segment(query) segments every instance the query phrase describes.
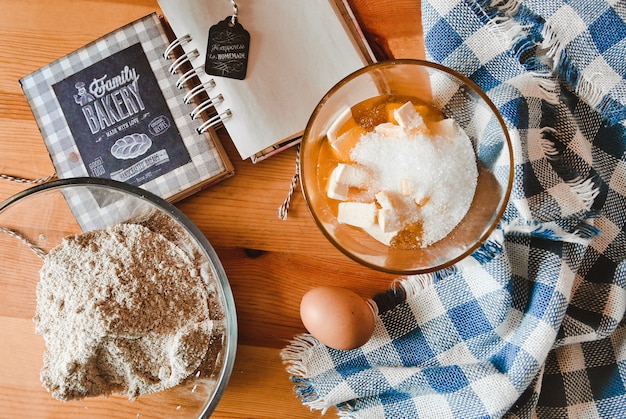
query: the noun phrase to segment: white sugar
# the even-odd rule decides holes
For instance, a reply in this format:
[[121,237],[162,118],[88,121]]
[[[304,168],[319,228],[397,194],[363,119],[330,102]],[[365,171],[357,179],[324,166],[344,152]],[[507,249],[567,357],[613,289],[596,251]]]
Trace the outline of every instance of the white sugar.
[[426,246],[440,240],[449,234],[467,213],[473,199],[477,182],[477,167],[471,141],[453,120],[445,120],[434,125],[436,135],[426,135],[416,130],[397,132],[392,136],[373,131],[363,135],[350,154],[352,161],[368,168],[372,174],[369,184],[358,198],[363,201],[372,200],[377,192],[384,191],[396,197],[396,208],[405,225],[416,222],[422,223],[423,233],[421,245]]

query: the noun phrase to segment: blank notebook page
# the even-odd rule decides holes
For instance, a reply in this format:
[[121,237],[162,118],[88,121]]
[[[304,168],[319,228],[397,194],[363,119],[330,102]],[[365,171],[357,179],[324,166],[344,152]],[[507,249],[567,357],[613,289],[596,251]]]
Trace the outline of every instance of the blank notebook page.
[[[218,85],[208,92],[212,96],[222,93],[224,101],[215,107],[219,113],[229,108],[233,114],[223,122],[243,160],[277,143],[301,135],[314,108],[326,92],[345,76],[367,64],[367,60],[363,56],[332,1],[324,0],[291,1],[279,0],[256,0],[239,4],[238,20],[250,34],[250,51],[246,78],[242,80],[207,75],[204,71],[199,71],[199,77],[203,82],[213,78]],[[183,46],[186,51],[198,49],[200,56],[191,61],[193,66],[204,68],[209,28],[232,14],[233,10],[230,1],[199,1],[159,0],[159,4],[177,37],[190,34],[193,41]]]

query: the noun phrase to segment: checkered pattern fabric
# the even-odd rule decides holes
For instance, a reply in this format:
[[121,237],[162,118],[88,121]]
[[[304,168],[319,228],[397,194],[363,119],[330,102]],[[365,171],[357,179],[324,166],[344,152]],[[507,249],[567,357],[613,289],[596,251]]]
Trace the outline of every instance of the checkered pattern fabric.
[[444,272],[404,278],[397,288],[374,298],[380,308],[373,337],[362,348],[341,352],[326,347],[307,334],[299,336],[281,352],[303,403],[320,411],[336,406],[341,416],[359,418],[431,418],[559,417],[614,418],[626,416],[626,236],[626,6],[623,2],[516,0],[500,1],[422,0],[422,15],[428,58],[462,72],[482,87],[503,115],[514,143],[515,177],[511,198],[499,227],[477,252]]
[[[198,134],[195,129],[200,123],[191,122],[189,115],[194,106],[184,104],[183,97],[186,92],[175,87],[176,77],[166,71],[172,62],[163,58],[163,53],[168,45],[168,40],[156,12],[124,26],[91,43],[28,75],[20,80],[24,93],[28,100],[59,178],[69,178],[90,176],[83,161],[79,158],[79,151],[52,87],[56,83],[104,58],[123,50],[130,46],[140,42],[170,110],[191,158],[190,162],[160,177],[140,186],[165,199],[169,199],[198,184],[221,175],[229,170],[213,141],[206,136]],[[91,220],[97,219],[101,210],[84,216],[86,225],[91,225]]]

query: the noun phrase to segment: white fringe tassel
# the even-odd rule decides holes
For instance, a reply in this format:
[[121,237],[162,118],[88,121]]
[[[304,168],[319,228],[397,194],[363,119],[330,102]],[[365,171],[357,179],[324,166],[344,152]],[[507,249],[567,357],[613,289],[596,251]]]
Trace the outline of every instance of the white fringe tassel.
[[297,336],[291,341],[288,346],[281,350],[281,357],[283,364],[287,364],[286,370],[290,374],[302,378],[306,378],[310,375],[306,365],[308,365],[309,355],[315,346],[319,345],[318,341],[311,335],[305,333]]
[[[564,183],[570,186],[576,196],[580,199],[585,210],[590,211],[595,199],[599,193],[599,189],[595,187],[592,179],[586,179],[580,176],[572,180],[569,180]],[[543,127],[540,132],[541,134],[541,146],[546,156],[550,159],[558,158],[559,152],[552,141],[544,135],[548,133],[555,134],[559,131],[551,127]]]
[[427,288],[433,285],[435,282],[434,276],[431,274],[419,274],[408,276],[402,279],[398,279],[394,281],[393,286],[399,286],[403,288],[406,293],[406,298],[409,299],[414,297]]
[[[565,46],[563,42],[558,29],[548,23],[544,27],[542,32],[543,40],[541,47],[546,50],[546,56],[552,60],[552,64],[553,70],[557,70],[565,55]],[[604,95],[601,82],[594,82],[598,77],[602,77],[601,73],[597,72],[590,76],[581,74],[580,78],[577,82],[575,89],[575,93],[584,99],[590,106],[595,107],[599,105]]]
[[568,232],[552,224],[548,226],[536,221],[530,221],[523,219],[514,219],[502,226],[506,234],[516,233],[541,236],[546,232],[551,232],[558,240],[570,243],[586,244],[590,241],[588,238],[584,238],[575,233]]

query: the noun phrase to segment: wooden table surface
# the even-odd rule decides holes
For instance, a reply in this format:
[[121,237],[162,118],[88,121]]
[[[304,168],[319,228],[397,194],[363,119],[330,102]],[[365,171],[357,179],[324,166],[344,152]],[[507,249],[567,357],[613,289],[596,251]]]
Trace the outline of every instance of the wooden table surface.
[[[228,139],[224,137],[224,145],[235,167],[235,176],[200,192],[176,204],[202,231],[214,247],[223,264],[233,291],[238,316],[239,338],[236,360],[229,384],[213,416],[217,418],[303,418],[321,416],[302,405],[295,395],[279,353],[294,336],[305,331],[299,317],[299,302],[305,292],[316,286],[335,285],[350,288],[365,298],[387,289],[395,277],[367,269],[350,260],[333,247],[316,227],[299,192],[294,196],[288,219],[284,221],[277,218],[277,209],[286,196],[294,170],[295,149],[289,150],[256,165],[240,159]],[[0,173],[30,178],[39,178],[53,173],[53,167],[32,114],[18,82],[20,78],[118,27],[158,9],[157,0],[0,0]],[[351,0],[352,7],[380,57],[423,58],[419,0]],[[31,417],[34,401],[25,397],[8,396],[15,379],[0,370],[0,417]],[[0,202],[29,186],[0,179]],[[10,348],[7,344],[7,333],[17,333],[7,329],[8,315],[0,312],[0,359]],[[55,411],[56,402],[39,404],[36,411],[39,417],[60,417]],[[122,412],[106,407],[96,415],[102,417],[118,417]],[[155,406],[153,411],[142,412],[142,417],[160,416],[162,412]],[[0,307],[13,297],[0,291]],[[335,417],[332,409],[326,416]]]

